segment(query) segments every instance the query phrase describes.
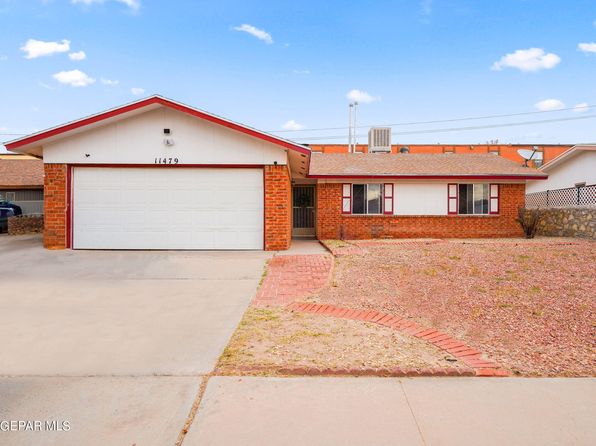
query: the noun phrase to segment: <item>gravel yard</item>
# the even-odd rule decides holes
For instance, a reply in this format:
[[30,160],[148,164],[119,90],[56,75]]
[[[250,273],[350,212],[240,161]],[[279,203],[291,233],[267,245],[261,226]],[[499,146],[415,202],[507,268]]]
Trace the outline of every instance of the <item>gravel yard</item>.
[[596,243],[584,240],[550,239],[541,238],[532,240],[409,241],[369,241],[351,242],[357,249],[349,249],[344,242],[332,244],[346,254],[336,258],[333,283],[308,300],[353,308],[374,309],[412,318],[421,323],[444,331],[474,347],[515,374],[530,376],[596,376],[595,340],[596,262]]
[[221,373],[231,373],[242,368],[253,366],[266,369],[262,373],[267,374],[266,367],[306,367],[329,368],[372,369],[397,367],[418,369],[437,368],[463,368],[464,366],[451,355],[424,341],[376,324],[334,318],[322,315],[294,313],[281,308],[264,309],[252,307],[246,312],[242,321],[220,359],[217,370]]

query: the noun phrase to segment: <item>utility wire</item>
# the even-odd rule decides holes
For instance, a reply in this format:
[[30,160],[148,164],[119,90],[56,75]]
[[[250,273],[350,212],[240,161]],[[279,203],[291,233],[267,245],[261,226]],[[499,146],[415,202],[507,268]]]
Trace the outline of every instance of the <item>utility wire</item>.
[[[519,116],[567,111],[577,109],[574,107],[561,109],[507,114],[490,115],[462,118],[457,118],[440,120],[420,121],[407,122],[378,125],[378,127],[403,126],[466,121]],[[471,130],[489,128],[494,128],[535,124],[564,121],[568,121],[593,118],[596,116],[581,116],[583,117],[563,118],[552,119],[550,120],[528,121],[518,123],[500,124],[481,126],[473,126],[457,128],[453,128],[437,129],[391,133],[394,135],[403,135],[446,132],[462,130]],[[271,133],[281,133],[304,132],[335,130],[345,130],[349,127],[329,127],[327,128],[317,128],[293,130],[269,130],[264,132]],[[308,137],[299,139],[306,140],[321,139],[325,138],[334,139],[344,138],[345,136],[333,135],[335,136]],[[28,133],[0,133],[0,136],[24,136]],[[596,107],[596,105],[587,105],[581,109],[590,109]],[[361,125],[354,128],[368,128],[373,125]],[[361,137],[367,136],[362,134],[356,136]]]
[[[576,109],[574,106],[569,108],[564,108],[553,110],[549,110],[503,114],[479,116],[462,118],[445,119],[441,120],[421,121],[406,122],[380,125],[375,125],[375,126],[381,127],[417,125],[440,123],[465,121],[489,119],[495,118],[508,117],[549,113],[567,111]],[[326,128],[319,128],[290,130],[271,130],[265,132],[272,133],[304,132],[313,131],[338,130],[344,130],[349,128],[347,127],[330,127]],[[590,105],[582,106],[581,109],[584,110],[590,109],[596,107],[596,103],[595,105]],[[373,126],[373,125],[360,125],[355,128],[367,128]]]
[[[496,128],[520,126],[538,124],[568,121],[591,119],[596,118],[596,114],[590,116],[586,116],[563,118],[519,122],[477,126],[446,128],[421,130],[398,132],[392,132],[392,135],[397,136],[405,135],[422,134],[439,133],[469,130],[474,130]],[[297,140],[302,141],[328,139],[341,139],[347,137],[344,135],[335,135],[331,136],[310,137],[302,138],[296,138]],[[366,135],[362,134],[358,137],[365,137]]]

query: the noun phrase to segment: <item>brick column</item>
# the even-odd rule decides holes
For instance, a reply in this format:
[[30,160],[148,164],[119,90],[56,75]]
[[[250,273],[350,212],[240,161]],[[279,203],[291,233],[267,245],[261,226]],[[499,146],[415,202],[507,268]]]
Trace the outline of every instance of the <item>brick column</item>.
[[289,249],[291,241],[291,181],[287,165],[269,165],[264,167],[265,209],[265,250],[269,251]]
[[67,168],[66,164],[44,164],[44,246],[48,249],[65,249],[67,245],[67,233],[66,229],[67,213]]

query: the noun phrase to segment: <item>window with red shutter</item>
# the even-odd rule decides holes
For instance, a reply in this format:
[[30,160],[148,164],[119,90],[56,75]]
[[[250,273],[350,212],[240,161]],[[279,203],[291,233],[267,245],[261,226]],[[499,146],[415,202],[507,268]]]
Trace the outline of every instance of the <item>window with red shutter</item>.
[[384,214],[393,214],[393,206],[394,188],[394,184],[390,183],[386,183],[388,184],[384,184],[384,200],[383,204]]
[[342,213],[345,214],[350,214],[352,209],[351,196],[351,184],[343,184],[342,187]]

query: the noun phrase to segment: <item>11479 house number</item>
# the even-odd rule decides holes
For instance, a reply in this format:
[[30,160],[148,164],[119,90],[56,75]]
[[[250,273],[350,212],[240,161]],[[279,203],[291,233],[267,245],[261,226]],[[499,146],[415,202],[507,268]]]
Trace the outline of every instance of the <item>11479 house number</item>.
[[157,164],[177,164],[179,163],[179,159],[175,157],[171,157],[165,158],[157,157],[154,159],[154,163]]

